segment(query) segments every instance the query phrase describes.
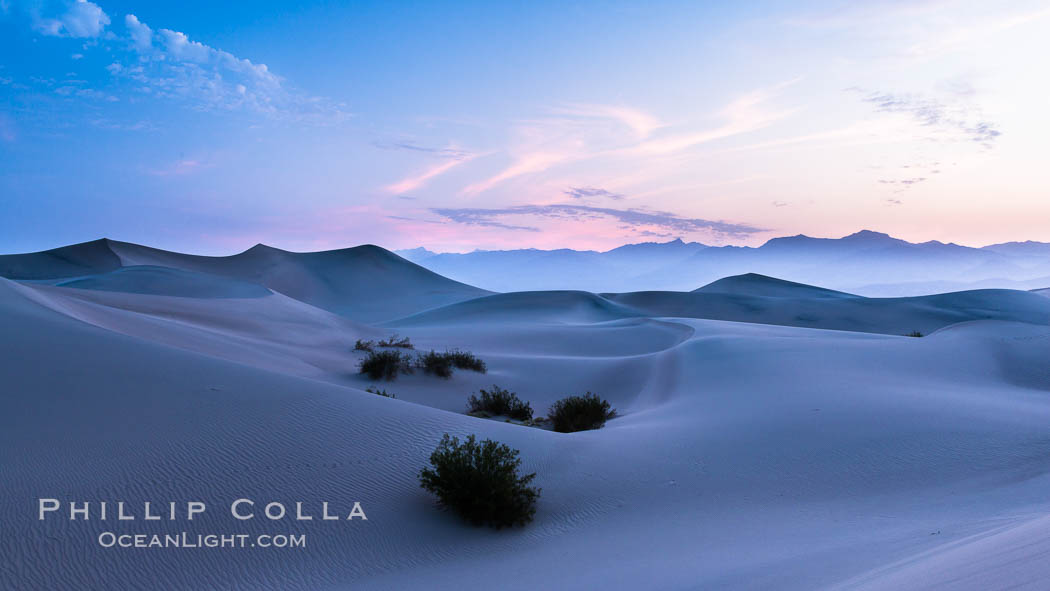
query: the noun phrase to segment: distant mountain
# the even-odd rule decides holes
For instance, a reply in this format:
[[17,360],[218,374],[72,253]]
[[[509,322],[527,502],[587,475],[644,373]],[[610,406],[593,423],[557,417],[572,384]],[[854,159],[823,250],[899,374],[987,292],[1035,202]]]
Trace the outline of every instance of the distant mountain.
[[493,251],[479,250],[468,253],[443,253],[420,257],[420,249],[400,251],[425,267],[445,276],[496,291],[518,291],[558,289],[581,289],[589,291],[619,291],[635,289],[634,277],[647,270],[679,264],[708,247],[702,244],[678,239],[663,243],[651,242],[625,245],[605,252],[566,249],[550,250],[528,249]]
[[[0,256],[0,277],[103,290],[133,283],[148,291],[173,279],[162,267],[258,285],[357,321],[386,321],[495,292],[558,290],[616,293],[658,290],[688,292],[699,288],[724,289],[733,282],[709,284],[726,277],[744,275],[776,292],[786,286],[756,278],[764,276],[865,296],[897,297],[989,288],[1038,289],[1050,287],[1050,243],[1014,242],[975,248],[935,241],[913,243],[867,229],[841,238],[818,238],[802,235],[774,238],[758,247],[712,246],[680,240],[629,244],[603,252],[566,249],[479,250],[467,253],[437,253],[422,247],[394,253],[372,245],[312,253],[294,253],[259,244],[241,253],[224,257],[188,255],[105,239],[34,253]],[[218,283],[202,276],[195,279],[194,293],[225,293],[233,289],[229,283]],[[153,267],[102,277],[127,267]]]
[[1050,274],[1050,244],[1029,242],[1004,244],[975,248],[936,241],[913,243],[878,232],[865,230],[840,238],[818,238],[802,235],[774,238],[759,247],[711,246],[677,240],[661,243],[629,244],[606,252],[534,249],[435,254],[425,250],[402,251],[424,266],[447,277],[496,291],[522,291],[543,289],[584,290],[598,293],[649,290],[690,291],[723,277],[751,273],[780,277],[801,283],[826,285],[838,290],[872,296],[919,295],[938,292],[947,285],[964,289],[972,287],[1035,287]]
[[1015,255],[1039,257],[1050,257],[1050,243],[1037,242],[1033,241],[1027,241],[1023,242],[1010,242],[990,245],[983,247],[983,249],[1008,255]]
[[435,256],[437,253],[431,251],[422,247],[418,247],[413,249],[397,250],[393,252],[399,256],[409,261],[417,263],[428,258]]

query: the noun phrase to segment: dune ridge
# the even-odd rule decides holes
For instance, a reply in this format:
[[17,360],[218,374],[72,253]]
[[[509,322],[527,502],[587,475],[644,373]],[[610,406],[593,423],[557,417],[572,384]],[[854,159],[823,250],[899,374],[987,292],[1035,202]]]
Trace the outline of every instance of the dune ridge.
[[[229,261],[110,243],[118,268],[99,245],[0,264],[28,277],[0,280],[0,464],[5,467],[0,569],[16,588],[78,589],[103,581],[110,587],[289,589],[499,588],[634,589],[810,589],[1035,588],[1050,575],[1050,567],[1035,558],[1048,540],[1050,385],[1050,300],[1035,293],[993,289],[914,298],[871,299],[754,275],[732,277],[691,292],[520,292],[446,301],[472,292],[369,248],[308,258],[259,246]],[[97,547],[98,521],[36,520],[32,500],[42,496],[129,501],[207,499],[208,519],[177,526],[195,532],[230,529],[222,504],[238,497],[364,504],[369,521],[343,524],[250,521],[237,525],[245,533],[306,532],[310,544],[304,551],[120,552]],[[471,527],[436,508],[414,477],[444,432],[494,438],[515,447],[544,490],[534,524],[502,533]],[[495,383],[516,392],[540,413],[564,395],[597,391],[620,412],[601,430],[566,435],[464,415],[467,395]],[[385,338],[398,331],[420,350],[464,348],[486,360],[489,373],[457,372],[448,381],[416,373],[379,385],[397,395],[393,400],[364,392],[372,383],[357,373],[353,340]],[[138,522],[131,530],[169,532],[171,525]],[[377,278],[370,288],[355,285],[362,276]],[[920,329],[924,338],[899,336]]]

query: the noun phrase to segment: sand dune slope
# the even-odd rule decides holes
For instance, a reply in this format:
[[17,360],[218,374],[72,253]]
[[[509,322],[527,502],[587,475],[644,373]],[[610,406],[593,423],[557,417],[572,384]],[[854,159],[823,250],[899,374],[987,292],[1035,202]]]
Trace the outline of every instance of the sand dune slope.
[[[968,319],[921,338],[704,319],[642,316],[642,304],[577,292],[506,294],[453,305],[378,329],[279,294],[245,298],[192,297],[0,282],[0,463],[4,468],[0,569],[15,588],[79,589],[93,584],[119,588],[226,589],[592,588],[637,589],[999,588],[1041,580],[1040,561],[1021,561],[1040,549],[1050,483],[1050,370],[1050,326],[1037,324],[1042,308],[1008,292],[951,293],[921,305],[886,304],[886,310],[913,322],[942,314]],[[438,509],[417,484],[416,473],[443,432],[491,437],[515,447],[543,490],[536,521],[527,528],[498,532],[469,527]],[[395,327],[423,348],[465,347],[487,360],[489,373],[457,372],[449,381],[418,374],[380,385],[398,394],[396,401],[362,392],[369,382],[347,370],[360,357],[347,346],[353,338],[386,334]],[[602,430],[568,435],[465,416],[462,407],[471,391],[494,382],[516,391],[540,411],[565,394],[596,391],[622,413]],[[33,504],[38,497],[166,502],[205,499],[210,512],[198,522],[37,521]],[[307,533],[307,549],[132,550],[100,549],[94,537],[108,529],[131,532]],[[345,506],[358,499],[368,511],[368,522],[231,521],[227,503],[239,497]],[[1025,321],[973,320],[984,308]],[[763,296],[790,308],[800,298]],[[775,308],[769,301],[754,317],[762,322]],[[855,298],[821,297],[826,307]],[[700,293],[688,297],[761,297]]]
[[[196,296],[210,292],[225,292],[227,297],[244,297],[252,288],[243,284],[260,286],[354,320],[373,322],[398,318],[431,308],[485,295],[489,292],[445,278],[378,247],[367,245],[339,250],[296,254],[260,244],[235,256],[215,257],[181,254],[118,241],[104,239],[38,253],[0,256],[0,277],[64,283],[72,287],[159,294]],[[193,276],[177,276],[180,272],[192,272]]]
[[715,293],[770,297],[791,298],[853,298],[858,296],[842,292],[779,279],[754,273],[748,273],[723,278],[697,289],[692,293]]
[[53,284],[63,287],[101,291],[197,298],[248,298],[269,296],[272,292],[259,284],[233,280],[224,277],[186,271],[164,267],[142,265],[119,268],[110,272],[84,276],[79,278],[59,281]]
[[901,335],[916,332],[927,334],[951,324],[982,319],[993,319],[1044,324],[1050,323],[1050,301],[1030,292],[1011,290],[977,290],[936,295],[899,298],[865,298],[752,274],[724,279],[692,292],[639,292],[620,294],[602,294],[606,299],[645,316],[689,317]]
[[390,326],[443,323],[507,322],[516,323],[554,322],[559,323],[590,323],[638,316],[642,314],[595,294],[579,291],[544,291],[540,292],[517,292],[491,295],[419,313],[410,317],[390,322]]
[[443,277],[407,261],[381,248],[368,245],[339,250],[309,253],[292,253],[260,244],[242,253],[228,257],[204,257],[176,254],[125,243],[115,243],[114,250],[125,262],[136,264],[153,264],[217,275],[256,283],[293,298],[353,319],[368,322],[387,320],[427,309],[484,295],[488,292]]
[[7,255],[0,255],[0,278],[35,280],[73,277],[114,271],[122,266],[121,260],[109,247],[109,240],[102,239],[34,253]]

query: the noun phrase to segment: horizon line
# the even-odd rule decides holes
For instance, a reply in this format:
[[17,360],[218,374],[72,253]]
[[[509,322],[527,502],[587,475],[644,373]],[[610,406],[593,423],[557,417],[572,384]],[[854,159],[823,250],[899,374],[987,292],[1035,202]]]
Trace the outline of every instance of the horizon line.
[[994,246],[1009,244],[1050,244],[1046,242],[1028,239],[989,243],[981,246],[975,246],[952,241],[928,240],[919,243],[896,237],[889,233],[866,229],[862,229],[857,231],[837,237],[814,236],[803,233],[771,237],[759,246],[751,246],[734,244],[712,245],[697,241],[687,241],[679,236],[663,242],[656,241],[628,242],[605,250],[587,249],[577,249],[566,247],[545,249],[533,247],[510,248],[500,249],[477,248],[466,251],[436,251],[421,245],[405,248],[393,248],[369,242],[347,246],[317,250],[289,250],[261,242],[229,254],[200,254],[156,247],[143,243],[112,238],[105,236],[90,240],[63,244],[40,250],[12,252],[0,252],[0,256],[12,256],[44,253],[60,249],[91,244],[97,242],[120,242],[174,253],[194,256],[227,257],[240,255],[259,247],[264,247],[296,254],[305,254],[336,251],[371,246],[393,253],[422,249],[437,255],[446,254],[469,254],[477,252],[507,252],[525,250],[534,250],[542,252],[553,252],[563,250],[578,252],[593,252],[601,254],[607,253],[623,247],[648,244],[664,245],[676,242],[687,244],[698,244],[706,248],[736,248],[757,250],[775,240],[789,238],[805,238],[817,240],[841,240],[861,234],[874,234],[914,245],[935,243],[945,245],[951,245],[978,250]]

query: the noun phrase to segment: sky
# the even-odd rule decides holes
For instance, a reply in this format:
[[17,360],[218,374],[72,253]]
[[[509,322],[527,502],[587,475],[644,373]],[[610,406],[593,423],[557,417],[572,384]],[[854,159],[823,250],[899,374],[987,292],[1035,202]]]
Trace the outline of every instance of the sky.
[[187,252],[227,255],[260,243],[303,252],[365,244],[444,251],[537,247],[605,250],[622,244],[683,238],[715,245],[759,245],[771,237],[798,234],[835,237],[870,228],[912,241],[938,240],[973,245],[1028,239],[1050,242],[1050,167],[1046,162],[1050,117],[1050,6],[1044,1],[986,2],[366,2],[157,2],[0,0],[0,253],[26,252],[105,237]]

